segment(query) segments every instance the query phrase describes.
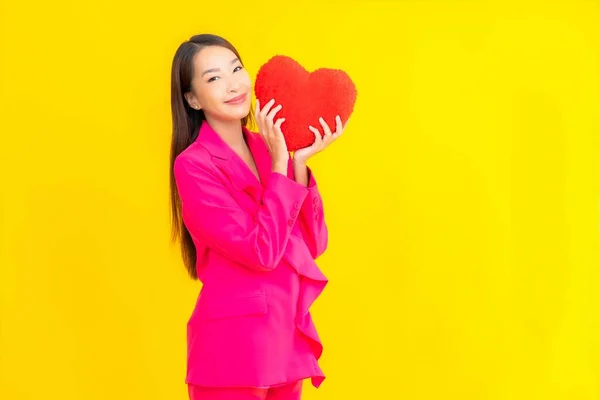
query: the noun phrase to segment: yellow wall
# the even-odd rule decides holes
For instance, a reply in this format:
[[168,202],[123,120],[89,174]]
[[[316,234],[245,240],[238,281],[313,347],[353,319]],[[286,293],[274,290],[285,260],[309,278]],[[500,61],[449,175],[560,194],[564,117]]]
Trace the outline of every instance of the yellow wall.
[[560,399],[600,399],[600,9],[597,1],[527,2],[373,1],[301,2],[272,1],[192,2],[35,2],[1,0],[0,7],[0,175],[0,399],[40,399],[185,399],[185,325],[200,286],[187,279],[176,248],[169,245],[168,150],[170,137],[169,76],[171,58],[179,42],[198,32],[222,33],[239,48],[251,73],[277,52],[295,57],[310,69],[323,66],[345,69],[355,80],[360,91],[355,114],[343,139],[313,162],[323,193],[331,236],[330,248],[319,264],[332,282],[312,310],[326,348],[322,362],[328,378],[319,391],[306,385],[306,399],[349,399],[354,393],[362,399]]

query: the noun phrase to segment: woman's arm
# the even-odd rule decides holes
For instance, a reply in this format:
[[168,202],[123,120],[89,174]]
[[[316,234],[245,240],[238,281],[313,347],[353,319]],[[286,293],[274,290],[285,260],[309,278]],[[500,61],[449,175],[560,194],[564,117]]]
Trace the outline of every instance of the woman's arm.
[[317,128],[309,125],[309,129],[315,134],[315,141],[309,146],[294,152],[293,165],[294,179],[300,184],[307,187],[309,192],[307,197],[302,205],[300,222],[304,238],[314,259],[321,255],[326,249],[328,242],[328,232],[324,217],[322,201],[317,185],[311,170],[307,166],[307,161],[312,157],[325,149],[342,135],[344,128],[340,117],[336,115],[336,131],[333,133],[323,118],[318,119],[323,129],[323,136]]
[[186,226],[192,235],[223,255],[252,269],[262,271],[272,271],[279,263],[282,257],[293,226],[300,213],[302,205],[310,190],[284,175],[273,171],[263,194],[258,212],[254,216],[241,209],[228,191],[210,171],[187,158],[180,158],[176,161],[174,171],[182,204],[183,215]]
[[325,252],[328,242],[328,229],[324,217],[324,213],[321,196],[319,192],[317,184],[313,174],[309,167],[304,162],[293,162],[294,179],[300,184],[308,188],[308,194],[301,207],[299,224],[305,241],[314,259],[317,258]]

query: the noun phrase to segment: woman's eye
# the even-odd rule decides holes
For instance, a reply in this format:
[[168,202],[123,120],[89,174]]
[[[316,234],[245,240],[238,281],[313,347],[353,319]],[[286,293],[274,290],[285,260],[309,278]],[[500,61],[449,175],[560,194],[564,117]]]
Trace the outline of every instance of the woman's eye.
[[[216,80],[217,78],[218,80],[218,76],[215,76],[210,78],[206,81],[208,82],[212,82]],[[236,66],[238,67],[234,68],[234,72],[236,72],[243,69],[243,66]]]

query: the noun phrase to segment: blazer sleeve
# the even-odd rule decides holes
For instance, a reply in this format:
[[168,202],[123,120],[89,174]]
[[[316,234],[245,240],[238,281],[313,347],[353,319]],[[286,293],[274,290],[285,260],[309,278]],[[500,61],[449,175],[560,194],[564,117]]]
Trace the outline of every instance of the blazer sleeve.
[[308,193],[301,208],[300,217],[300,225],[304,239],[310,251],[313,258],[316,259],[325,252],[328,244],[328,229],[325,221],[324,214],[323,204],[321,196],[319,192],[317,183],[312,172],[309,167],[308,171],[309,179],[307,187]]
[[208,247],[249,268],[260,271],[274,270],[282,258],[293,227],[309,190],[288,177],[273,171],[264,190],[259,210],[253,215],[240,208],[228,190],[208,168],[200,166],[192,160],[184,158],[178,158],[173,169],[182,205],[182,211],[187,228],[193,236],[206,243]]

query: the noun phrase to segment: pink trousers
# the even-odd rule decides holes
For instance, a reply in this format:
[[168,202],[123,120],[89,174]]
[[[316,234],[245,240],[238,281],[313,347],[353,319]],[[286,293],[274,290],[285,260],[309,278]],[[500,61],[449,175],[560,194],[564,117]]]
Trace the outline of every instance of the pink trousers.
[[302,381],[296,381],[298,382],[270,388],[216,388],[204,387],[192,385],[188,385],[188,391],[190,400],[301,400]]

